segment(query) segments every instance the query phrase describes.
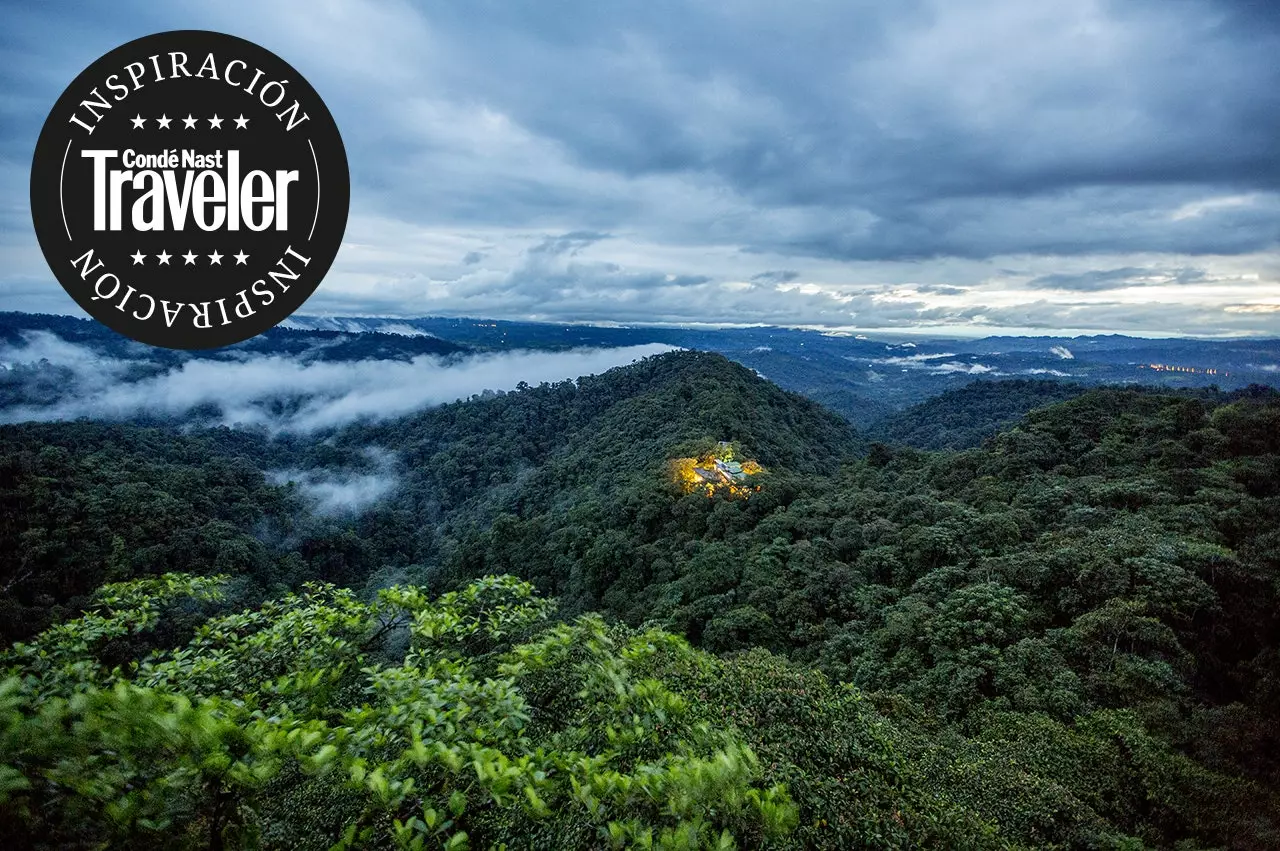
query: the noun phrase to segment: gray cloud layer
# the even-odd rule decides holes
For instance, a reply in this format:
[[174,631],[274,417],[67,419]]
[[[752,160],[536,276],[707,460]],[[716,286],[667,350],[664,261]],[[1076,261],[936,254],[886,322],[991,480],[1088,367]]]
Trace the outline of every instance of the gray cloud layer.
[[489,390],[513,390],[522,381],[532,384],[569,379],[602,372],[672,348],[661,344],[561,352],[516,352],[475,356],[451,363],[428,355],[409,361],[302,362],[288,357],[251,357],[238,361],[191,360],[176,368],[140,380],[131,375],[138,362],[104,358],[94,351],[43,332],[28,335],[25,345],[0,347],[0,367],[46,363],[66,369],[61,398],[49,405],[13,407],[0,412],[0,422],[64,420],[82,417],[121,419],[143,414],[180,415],[211,405],[228,425],[265,426],[273,430],[307,433],[364,420],[392,418]]
[[62,86],[93,57],[129,38],[159,29],[198,26],[243,34],[284,55],[316,84],[337,116],[351,153],[354,209],[347,245],[309,312],[413,314],[442,313],[584,320],[770,322],[892,328],[942,326],[1060,328],[1212,334],[1280,332],[1280,158],[1280,17],[1265,4],[1216,0],[909,0],[897,3],[546,3],[256,2],[153,4],[129,0],[115,4],[6,5],[0,61],[0,192],[0,292],[6,306],[69,310],[34,248],[25,205],[25,171],[39,123]]

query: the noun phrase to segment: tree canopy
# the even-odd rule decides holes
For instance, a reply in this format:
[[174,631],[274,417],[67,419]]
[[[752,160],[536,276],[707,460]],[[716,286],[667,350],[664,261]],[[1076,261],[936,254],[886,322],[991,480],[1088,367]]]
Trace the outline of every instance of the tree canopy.
[[[1094,389],[1034,410],[972,448],[931,452],[887,442],[868,445],[837,417],[716,356],[682,351],[591,378],[477,398],[386,423],[355,426],[312,439],[156,424],[64,423],[0,427],[0,604],[5,606],[10,678],[5,688],[4,812],[29,841],[87,846],[155,833],[191,845],[328,847],[334,843],[468,842],[477,847],[600,847],[676,843],[673,847],[853,847],[1270,848],[1280,846],[1280,687],[1280,399],[1273,389],[1171,394],[1133,388]],[[346,515],[320,512],[280,469],[369,474],[373,449],[394,457],[385,500]],[[764,466],[749,500],[686,492],[670,475],[671,459],[702,457],[725,441]],[[974,409],[1004,414],[1025,404],[1027,392],[992,384]],[[424,748],[457,748],[463,764],[413,759],[415,723]]]

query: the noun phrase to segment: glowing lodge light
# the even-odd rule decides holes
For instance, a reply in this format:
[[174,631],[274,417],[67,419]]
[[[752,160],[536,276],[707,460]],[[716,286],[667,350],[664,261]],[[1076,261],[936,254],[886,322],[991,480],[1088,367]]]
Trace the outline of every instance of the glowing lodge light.
[[702,492],[710,499],[720,492],[731,497],[748,498],[750,494],[761,490],[760,486],[749,483],[748,478],[765,471],[761,464],[753,460],[738,462],[732,460],[732,451],[723,443],[718,451],[707,453],[700,457],[678,458],[670,461],[672,478],[680,485],[685,493]]

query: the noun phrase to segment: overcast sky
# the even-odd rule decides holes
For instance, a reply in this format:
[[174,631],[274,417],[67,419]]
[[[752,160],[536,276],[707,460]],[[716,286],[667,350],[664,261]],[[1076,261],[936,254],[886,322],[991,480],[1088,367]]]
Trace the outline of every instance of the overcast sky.
[[80,313],[49,273],[34,238],[27,199],[30,161],[40,126],[62,88],[99,55],[132,38],[167,29],[211,28],[255,40],[298,68],[325,98],[346,141],[353,179],[351,221],[335,266],[302,313],[345,315],[456,315],[565,321],[771,323],[868,329],[1280,336],[1280,3],[1243,0],[882,0],[878,2],[658,2],[470,0],[455,2],[40,2],[0,1],[0,308]]

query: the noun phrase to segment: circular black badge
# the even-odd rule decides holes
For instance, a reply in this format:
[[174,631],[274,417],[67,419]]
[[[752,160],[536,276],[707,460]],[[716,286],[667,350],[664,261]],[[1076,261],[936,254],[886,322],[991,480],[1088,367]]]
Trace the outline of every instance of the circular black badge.
[[86,312],[120,333],[143,343],[178,349],[204,349],[237,343],[271,328],[294,312],[313,292],[333,262],[345,229],[351,193],[345,150],[333,118],[317,93],[293,67],[262,47],[237,37],[206,31],[174,31],[147,36],[110,51],[81,73],[59,98],[44,125],[35,152],[31,181],[31,208],[39,243],[58,281]]

